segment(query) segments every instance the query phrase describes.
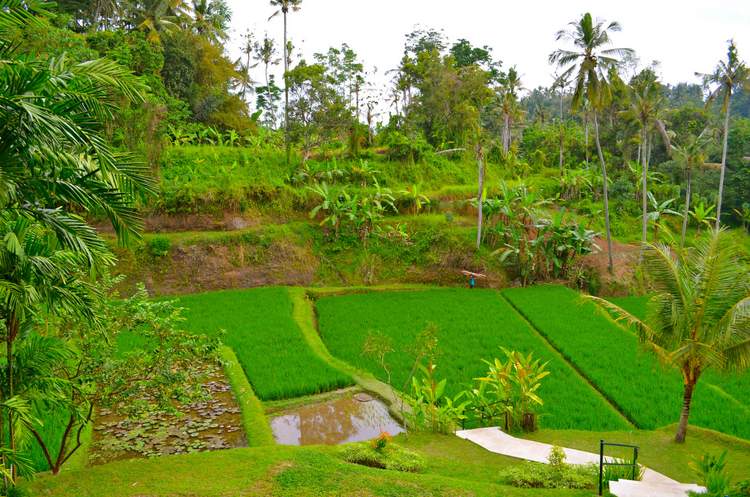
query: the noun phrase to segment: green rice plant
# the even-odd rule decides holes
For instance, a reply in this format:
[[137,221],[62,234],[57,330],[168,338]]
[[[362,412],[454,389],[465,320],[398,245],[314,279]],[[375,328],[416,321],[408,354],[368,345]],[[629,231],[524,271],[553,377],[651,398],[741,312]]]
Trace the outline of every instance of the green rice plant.
[[362,353],[366,339],[374,333],[388,336],[394,351],[386,356],[394,387],[405,392],[410,386],[415,357],[420,352],[414,350],[418,335],[431,321],[437,328],[437,356],[434,361],[442,378],[449,378],[445,392],[452,397],[468,387],[475,379],[486,374],[487,366],[481,361],[492,359],[500,346],[527,354],[533,351],[535,357],[548,364],[550,374],[538,392],[545,404],[540,409],[540,424],[544,427],[612,430],[629,428],[629,424],[532,330],[519,314],[494,290],[436,289],[426,291],[380,292],[324,297],[317,301],[321,336],[333,355],[386,381],[386,375],[377,358]]
[[[631,420],[640,428],[652,429],[676,422],[679,417],[682,398],[682,381],[678,373],[660,364],[656,357],[641,346],[635,334],[612,320],[608,314],[592,302],[584,301],[578,293],[566,287],[546,285],[522,289],[506,289],[503,294],[549,341],[564,356]],[[719,376],[706,374],[705,381],[696,388],[690,423],[745,438],[750,438],[750,410],[741,401],[715,385]],[[750,389],[744,390],[746,374],[736,378],[736,391],[746,392],[739,399],[750,398]],[[631,305],[637,310],[644,302],[632,301]]]
[[292,317],[292,304],[286,289],[277,286],[257,289],[211,292],[180,297],[179,304],[185,308],[185,329],[211,335],[219,334],[224,331],[222,338],[225,344],[233,349],[254,390],[262,400],[282,399],[324,392],[352,385],[353,381],[349,376],[328,365],[309,348],[301,331]]

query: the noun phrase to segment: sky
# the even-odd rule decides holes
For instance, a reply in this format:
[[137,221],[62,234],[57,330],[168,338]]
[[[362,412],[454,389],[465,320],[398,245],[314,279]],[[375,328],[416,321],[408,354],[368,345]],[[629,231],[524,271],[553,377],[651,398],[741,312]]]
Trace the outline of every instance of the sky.
[[[613,36],[614,46],[634,48],[643,66],[655,61],[660,61],[657,71],[665,82],[674,84],[681,81],[698,82],[694,72],[709,72],[726,53],[727,40],[733,37],[744,60],[750,61],[750,0],[662,0],[596,1],[573,0],[508,2],[501,0],[369,0],[303,0],[300,11],[289,14],[289,37],[305,58],[311,60],[313,54],[345,42],[356,51],[375,82],[385,84],[389,79],[385,72],[396,67],[403,53],[404,35],[418,26],[443,30],[450,41],[464,37],[477,46],[488,45],[505,68],[515,65],[519,71],[525,88],[551,85],[553,69],[547,62],[548,54],[561,45],[555,39],[555,33],[587,11],[597,18],[621,23],[622,31]],[[239,57],[240,37],[248,28],[261,38],[266,32],[282,44],[282,21],[280,16],[267,20],[274,11],[268,0],[227,0],[233,12],[231,38],[225,49],[234,57]],[[252,76],[260,80],[262,73],[259,67]]]

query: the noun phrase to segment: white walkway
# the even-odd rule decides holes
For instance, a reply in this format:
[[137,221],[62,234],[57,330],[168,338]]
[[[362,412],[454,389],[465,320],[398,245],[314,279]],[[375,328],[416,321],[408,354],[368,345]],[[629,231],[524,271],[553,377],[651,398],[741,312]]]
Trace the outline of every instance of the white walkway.
[[[541,463],[548,463],[548,458],[552,445],[544,443],[517,438],[505,433],[497,427],[490,427],[467,430],[456,431],[457,436],[475,443],[492,452],[504,455]],[[611,483],[610,491],[619,497],[686,497],[689,491],[701,492],[706,490],[694,484],[684,485],[662,474],[646,468],[642,479],[639,483],[626,480]],[[568,448],[564,448],[567,462],[571,464],[599,464],[599,458],[598,454]]]

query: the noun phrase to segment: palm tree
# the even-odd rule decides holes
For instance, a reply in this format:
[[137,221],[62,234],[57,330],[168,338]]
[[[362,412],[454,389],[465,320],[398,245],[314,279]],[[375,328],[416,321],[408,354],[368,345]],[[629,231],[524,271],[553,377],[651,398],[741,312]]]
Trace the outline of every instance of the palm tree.
[[[630,89],[630,106],[623,113],[625,117],[637,122],[640,129],[641,188],[642,204],[642,245],[647,242],[648,206],[648,175],[651,147],[651,135],[653,130],[659,131],[668,151],[670,150],[669,138],[666,133],[665,126],[660,117],[664,101],[661,86],[656,79],[656,75],[651,71],[645,72],[643,79],[634,81]],[[641,257],[643,252],[643,247],[641,248]]]
[[[254,50],[256,63],[262,63],[264,67],[265,85],[266,101],[270,104],[272,97],[269,76],[269,67],[277,64],[281,61],[277,57],[277,50],[273,39],[268,37],[266,34],[261,42],[255,42]],[[267,120],[266,122],[271,123],[275,122],[275,116],[265,116]]]
[[674,253],[665,245],[649,245],[644,258],[644,266],[653,283],[656,294],[650,299],[646,319],[639,319],[618,306],[603,299],[591,297],[637,330],[642,341],[662,360],[680,371],[684,384],[682,409],[675,439],[679,444],[685,441],[693,392],[702,374],[709,369],[736,371],[750,367],[750,270],[742,262],[740,250],[724,230],[710,232],[696,244],[695,248]]
[[608,184],[606,166],[599,138],[598,112],[611,97],[611,93],[607,78],[608,70],[617,66],[618,61],[617,57],[632,53],[632,49],[620,48],[603,48],[611,43],[610,34],[621,29],[617,22],[612,22],[605,26],[603,21],[594,22],[590,13],[585,13],[578,21],[570,22],[570,30],[562,30],[557,33],[556,40],[570,40],[575,46],[575,51],[558,49],[549,56],[550,63],[556,64],[563,69],[562,77],[574,76],[575,83],[572,99],[572,108],[576,111],[585,101],[590,104],[593,117],[596,146],[600,161],[603,181],[603,197],[609,262],[608,263],[609,271],[613,272],[613,258],[609,211]]
[[671,147],[672,151],[672,156],[681,167],[685,174],[686,184],[685,204],[684,205],[680,247],[684,247],[688,222],[690,215],[691,200],[692,192],[692,178],[695,171],[704,168],[708,168],[721,165],[715,164],[707,163],[707,148],[710,144],[711,133],[709,129],[705,129],[698,135],[690,135],[685,138],[683,145],[674,145]]
[[228,30],[231,13],[227,5],[224,0],[192,0],[193,27],[198,34],[204,36],[212,42],[217,43],[228,40]]
[[499,89],[501,113],[503,118],[503,126],[502,141],[503,153],[507,155],[509,151],[511,140],[511,127],[513,120],[519,115],[518,102],[518,91],[523,89],[520,77],[515,67],[511,67],[501,80],[501,84]]
[[[3,386],[0,390],[3,402],[24,397],[23,393],[17,389],[19,382],[27,379],[15,363],[17,341],[26,339],[25,335],[32,325],[42,307],[54,308],[56,313],[70,313],[92,319],[93,297],[96,293],[94,286],[85,282],[80,271],[88,263],[86,255],[80,252],[59,249],[56,235],[53,231],[29,218],[7,210],[0,218],[0,234],[4,243],[0,244],[0,319],[2,325],[6,356],[2,378]],[[5,424],[8,447],[11,454],[17,450],[18,424],[14,411],[8,410],[0,425]],[[107,250],[96,255],[104,260],[111,260],[111,256]],[[15,477],[16,469],[12,464],[9,469],[11,484]],[[0,442],[3,446],[6,442],[4,437]]]
[[160,43],[162,32],[170,32],[179,29],[179,19],[184,16],[184,0],[138,0],[140,1],[128,0],[123,10],[129,18],[129,22],[135,29],[147,32],[147,39],[153,43]]
[[290,45],[287,38],[287,16],[290,10],[297,13],[301,8],[302,0],[270,0],[271,6],[280,8],[269,17],[269,20],[281,13],[283,17],[284,72],[285,114],[285,135],[287,154],[287,165],[289,162],[290,147],[289,138],[289,96],[288,85],[286,82],[286,75],[289,70],[289,49]]
[[556,74],[552,89],[558,88],[560,92],[559,107],[560,116],[559,114],[559,167],[561,178],[565,176],[563,164],[564,160],[564,115],[563,102],[566,89],[570,83],[570,78],[557,75]]
[[721,99],[721,110],[724,114],[723,135],[723,145],[719,186],[716,215],[715,230],[719,230],[720,224],[728,145],[729,123],[731,98],[734,91],[741,87],[750,89],[750,70],[739,57],[734,41],[730,39],[726,62],[721,60],[712,74],[702,74],[705,88],[714,87],[707,100],[707,105],[718,99]]

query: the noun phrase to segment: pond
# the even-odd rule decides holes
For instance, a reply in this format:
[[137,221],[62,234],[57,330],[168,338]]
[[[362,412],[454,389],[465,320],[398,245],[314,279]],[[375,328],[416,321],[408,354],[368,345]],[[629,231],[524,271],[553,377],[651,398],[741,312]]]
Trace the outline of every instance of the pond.
[[271,419],[271,426],[277,443],[284,445],[306,445],[321,444],[332,445],[374,439],[383,432],[395,435],[405,430],[392,418],[386,405],[381,401],[363,393],[359,393],[352,396],[347,396],[324,402],[301,406],[287,411]]

